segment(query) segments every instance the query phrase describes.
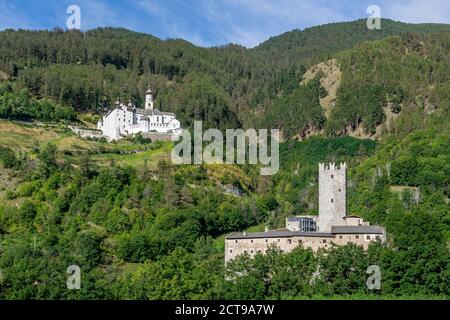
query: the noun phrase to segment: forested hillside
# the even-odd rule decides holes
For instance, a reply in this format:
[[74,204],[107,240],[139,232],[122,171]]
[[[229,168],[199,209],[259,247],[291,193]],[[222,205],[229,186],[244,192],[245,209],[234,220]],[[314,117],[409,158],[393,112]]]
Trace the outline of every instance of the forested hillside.
[[[183,40],[161,40],[154,37],[122,29],[104,28],[83,33],[76,31],[19,31],[7,30],[0,33],[0,78],[10,83],[2,85],[2,93],[7,92],[6,101],[23,90],[34,99],[51,98],[63,108],[72,108],[76,111],[93,111],[99,114],[110,108],[117,97],[142,105],[145,89],[150,83],[156,93],[156,106],[163,110],[177,112],[184,126],[190,126],[194,118],[205,121],[205,127],[279,127],[287,138],[303,136],[308,132],[326,129],[327,134],[341,134],[355,129],[361,122],[367,135],[373,134],[385,118],[383,107],[392,102],[394,112],[400,112],[400,105],[407,104],[406,108],[422,107],[430,95],[433,104],[439,109],[445,96],[448,70],[448,41],[450,26],[426,24],[415,25],[383,20],[382,30],[367,30],[364,19],[353,22],[326,25],[288,33],[268,40],[253,50],[234,45],[206,49],[197,47]],[[326,61],[336,57],[344,79],[338,93],[337,107],[330,120],[325,119],[322,109],[317,102],[318,94],[322,97],[329,92],[298,86],[305,71],[318,62]],[[2,111],[2,118],[17,118],[26,117],[12,107]],[[354,89],[354,72],[364,84],[351,98],[347,92]],[[377,42],[363,43],[393,35],[402,36]],[[374,100],[363,106],[361,100]],[[438,88],[433,87],[443,81]]]
[[[262,177],[254,166],[215,165],[175,166],[169,161],[168,146],[128,140],[115,144],[80,140],[64,128],[15,125],[2,122],[0,158],[1,171],[0,182],[0,268],[2,275],[0,299],[200,299],[325,298],[336,296],[342,298],[390,298],[394,297],[441,298],[449,295],[449,242],[450,238],[449,199],[449,134],[430,129],[413,133],[402,139],[386,139],[378,145],[373,141],[348,137],[328,138],[310,138],[305,141],[285,143],[281,147],[281,171],[272,178]],[[296,214],[317,214],[317,163],[323,161],[346,161],[349,166],[349,213],[362,215],[366,220],[386,226],[388,233],[388,247],[375,242],[367,252],[356,246],[333,247],[314,255],[310,249],[299,249],[285,256],[275,249],[265,256],[257,255],[255,259],[245,256],[224,267],[223,236],[235,230],[261,231],[266,226],[277,228],[283,226],[285,217]],[[366,267],[378,264],[382,271],[382,291],[369,291],[365,285]],[[82,269],[82,290],[66,290],[66,268],[74,263]],[[242,274],[233,281],[226,280],[238,271]],[[313,275],[319,266],[322,271],[319,277]]]
[[[202,49],[182,40],[161,40],[151,36],[121,29],[106,28],[87,31],[0,31],[0,218],[0,299],[200,299],[425,298],[448,299],[450,284],[450,130],[447,124],[450,110],[450,27],[446,25],[413,25],[383,20],[383,29],[370,31],[362,21],[320,26],[301,31],[296,30],[268,40],[252,50],[236,45]],[[66,127],[70,123],[96,123],[92,113],[103,114],[117,97],[141,104],[148,83],[156,93],[156,108],[175,112],[185,128],[191,126],[194,120],[204,120],[204,126],[222,129],[244,127],[281,128],[284,140],[280,146],[280,171],[273,176],[261,176],[257,165],[173,165],[170,159],[171,142],[151,142],[138,135],[114,143],[77,137]],[[224,237],[232,231],[263,231],[265,227],[282,228],[287,216],[318,213],[318,162],[348,163],[348,212],[387,228],[387,244],[375,243],[366,251],[354,245],[328,248],[317,253],[301,248],[285,255],[274,248],[266,255],[244,256],[224,266]],[[382,270],[382,290],[372,292],[366,288],[367,266],[377,264]],[[66,290],[67,267],[71,265],[80,265],[82,273],[81,290]]]
[[330,76],[318,71],[315,78],[299,86],[298,83],[302,78],[301,74],[291,73],[291,84],[265,109],[264,124],[271,127],[281,124],[285,138],[291,138],[299,135],[304,138],[312,130],[329,135],[339,135],[359,132],[362,137],[379,137],[390,133],[401,134],[428,127],[436,127],[445,128],[449,116],[450,68],[450,32],[425,35],[407,34],[361,44],[349,50],[343,51],[335,55],[336,67],[339,72],[333,81],[339,83],[336,95],[328,107],[330,113],[325,116],[325,107],[318,101],[330,94],[321,84],[321,78]]

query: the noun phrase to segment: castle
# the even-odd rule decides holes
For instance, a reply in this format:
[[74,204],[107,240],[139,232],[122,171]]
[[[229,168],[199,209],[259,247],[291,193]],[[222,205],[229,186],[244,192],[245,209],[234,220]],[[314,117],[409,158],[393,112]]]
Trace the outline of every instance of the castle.
[[346,214],[346,171],[347,167],[345,163],[341,163],[338,168],[333,162],[328,165],[321,163],[319,167],[319,216],[299,216],[286,218],[286,227],[282,229],[271,230],[267,229],[263,232],[250,233],[242,232],[236,232],[229,235],[225,238],[225,262],[247,252],[251,257],[257,253],[266,253],[270,244],[275,244],[284,252],[289,252],[299,246],[310,248],[315,252],[321,248],[327,248],[333,244],[342,245],[349,243],[354,243],[367,249],[370,242],[379,240],[384,243],[386,239],[385,228],[378,226],[371,226],[360,217]]
[[167,134],[179,135],[181,132],[180,122],[176,119],[175,114],[167,112],[162,112],[154,108],[153,93],[149,86],[146,92],[145,103],[145,109],[138,108],[130,102],[126,105],[122,103],[118,100],[115,104],[114,109],[110,111],[98,122],[97,127],[108,140],[118,140],[126,136],[138,133],[146,133],[153,132]]

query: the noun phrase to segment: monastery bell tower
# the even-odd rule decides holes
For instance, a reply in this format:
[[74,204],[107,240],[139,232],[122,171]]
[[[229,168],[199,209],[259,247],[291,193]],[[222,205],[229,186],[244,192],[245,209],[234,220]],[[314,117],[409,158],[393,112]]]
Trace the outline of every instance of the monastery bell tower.
[[145,110],[153,110],[153,94],[151,89],[150,86],[149,86],[146,92],[145,106]]

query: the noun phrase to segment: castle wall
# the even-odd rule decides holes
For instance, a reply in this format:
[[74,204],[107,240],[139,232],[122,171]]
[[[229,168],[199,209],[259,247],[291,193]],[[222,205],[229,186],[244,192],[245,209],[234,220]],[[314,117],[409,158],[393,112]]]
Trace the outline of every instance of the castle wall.
[[225,262],[233,259],[239,255],[246,253],[252,256],[256,255],[258,253],[266,253],[269,247],[274,244],[284,252],[286,253],[291,251],[300,246],[306,248],[310,248],[315,252],[322,248],[328,248],[334,240],[334,236],[326,236],[322,237],[314,236],[309,237],[303,236],[295,236],[291,237],[267,238],[232,239],[225,239]]
[[225,239],[225,263],[245,253],[249,254],[252,257],[258,253],[265,254],[271,244],[275,244],[279,248],[286,253],[291,251],[298,247],[302,247],[306,249],[310,249],[315,252],[322,248],[329,248],[335,245],[344,245],[351,243],[363,247],[364,250],[367,250],[371,242],[380,240],[384,242],[386,236],[378,234],[334,234],[329,236],[299,236],[272,238],[262,238],[230,239]]
[[331,230],[331,226],[345,225],[344,217],[346,216],[346,165],[342,163],[338,169],[333,163],[328,165],[320,164],[319,167],[319,206],[318,231],[323,232],[328,232]]
[[352,243],[363,247],[364,250],[367,250],[369,245],[372,241],[377,241],[378,239],[384,242],[384,239],[382,235],[376,234],[337,234],[333,242],[337,245],[345,245],[349,243]]

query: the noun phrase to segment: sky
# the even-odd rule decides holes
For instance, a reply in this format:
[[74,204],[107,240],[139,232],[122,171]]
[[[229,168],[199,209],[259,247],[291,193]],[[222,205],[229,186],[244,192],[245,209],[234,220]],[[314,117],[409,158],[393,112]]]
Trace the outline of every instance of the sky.
[[199,46],[208,47],[234,43],[249,47],[253,47],[273,36],[295,29],[301,29],[326,23],[348,21],[370,17],[367,8],[371,5],[377,5],[380,9],[381,17],[412,23],[450,23],[450,0],[121,0],[0,0],[0,31],[8,28],[19,29],[52,29],[56,27],[67,28],[67,21],[71,14],[66,12],[69,5],[77,5],[80,9],[81,30],[87,30],[104,26],[120,27],[153,35],[162,39],[173,38],[182,38]]

